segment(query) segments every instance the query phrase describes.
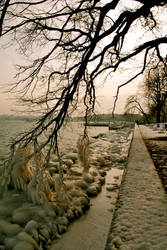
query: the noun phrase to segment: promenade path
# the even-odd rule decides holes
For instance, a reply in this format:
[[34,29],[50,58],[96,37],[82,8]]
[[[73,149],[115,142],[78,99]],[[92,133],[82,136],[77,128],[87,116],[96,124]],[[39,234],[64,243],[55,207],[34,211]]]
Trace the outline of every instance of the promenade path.
[[146,126],[136,126],[135,128],[133,140],[131,146],[126,174],[120,190],[120,196],[117,205],[117,209],[110,230],[106,250],[112,250],[116,249],[127,250],[167,250],[167,198],[158,175],[156,171],[152,160],[144,144],[141,134],[147,138],[152,138],[160,135],[158,132],[153,130]]

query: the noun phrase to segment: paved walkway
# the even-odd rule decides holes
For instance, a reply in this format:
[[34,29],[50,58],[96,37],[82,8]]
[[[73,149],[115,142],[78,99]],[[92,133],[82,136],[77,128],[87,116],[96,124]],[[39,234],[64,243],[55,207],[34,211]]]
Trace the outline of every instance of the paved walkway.
[[116,249],[127,250],[167,250],[167,198],[165,194],[160,180],[155,169],[153,162],[146,148],[141,136],[140,130],[148,137],[154,137],[156,132],[155,132],[144,126],[141,126],[140,129],[136,126],[129,156],[127,171],[120,191],[120,196],[117,209],[115,215],[110,231],[106,248],[106,250],[112,250]]

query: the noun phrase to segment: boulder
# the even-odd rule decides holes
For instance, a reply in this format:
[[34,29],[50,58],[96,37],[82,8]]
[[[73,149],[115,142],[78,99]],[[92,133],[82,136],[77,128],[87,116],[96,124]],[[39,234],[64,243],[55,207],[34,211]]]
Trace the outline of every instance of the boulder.
[[81,168],[73,167],[69,170],[71,171],[71,175],[80,176],[82,176],[83,172],[83,170]]
[[62,217],[58,216],[56,219],[57,224],[59,224],[67,226],[69,225],[69,220],[64,216],[60,216]]
[[71,166],[72,168],[73,163],[74,162],[70,159],[63,159],[63,164],[64,164],[70,168]]
[[15,236],[17,234],[22,231],[23,231],[23,227],[22,229],[19,225],[15,224],[12,224],[6,220],[1,219],[0,222],[0,235],[4,235],[3,234],[9,237]]
[[23,208],[16,209],[13,214],[12,219],[13,222],[20,225],[24,225],[25,224],[32,219],[34,214],[33,213],[32,209],[31,209],[27,207],[21,207]]
[[14,250],[34,250],[35,249],[32,244],[29,243],[25,241],[19,241],[21,242],[17,243],[13,249]]
[[83,176],[84,181],[89,184],[94,182],[94,178],[91,174],[87,173],[86,172]]
[[88,184],[83,180],[76,180],[75,185],[82,189],[82,190],[86,190],[88,186]]
[[87,190],[87,194],[89,197],[93,197],[97,196],[98,192],[98,189],[96,185],[94,184],[93,184],[89,186]]
[[3,232],[4,230],[5,235],[6,235],[10,237],[14,236],[22,231],[23,231],[23,227],[22,229],[18,224],[6,224],[4,227]]
[[5,248],[6,250],[10,250],[14,248],[17,243],[19,242],[17,238],[15,237],[6,237],[4,241]]
[[[28,233],[24,232],[20,232],[17,236],[18,240],[20,241],[27,242],[27,246],[28,244],[33,246],[35,248],[31,248],[33,249],[36,248],[34,249],[38,249],[38,244],[36,242]],[[24,247],[21,249],[26,249]],[[17,249],[19,250],[19,248]]]
[[74,163],[78,158],[78,154],[76,153],[70,153],[66,155],[65,158],[68,159],[72,160]]

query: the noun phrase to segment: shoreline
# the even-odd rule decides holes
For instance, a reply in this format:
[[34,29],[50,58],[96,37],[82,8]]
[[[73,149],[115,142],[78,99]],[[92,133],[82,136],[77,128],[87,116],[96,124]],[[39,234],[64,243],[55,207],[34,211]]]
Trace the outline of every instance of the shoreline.
[[[29,249],[44,249],[49,248],[54,238],[59,238],[61,234],[68,230],[67,229],[69,224],[69,218],[74,219],[74,217],[79,217],[83,214],[83,210],[87,211],[88,202],[81,190],[85,190],[85,181],[87,186],[86,193],[90,200],[100,192],[101,188],[100,186],[104,183],[104,175],[106,171],[117,166],[124,168],[127,157],[127,150],[130,140],[127,133],[130,133],[130,129],[126,129],[115,132],[109,132],[106,134],[101,134],[96,138],[91,138],[90,150],[92,151],[91,156],[91,164],[92,166],[88,175],[82,177],[82,171],[77,166],[76,153],[72,153],[73,160],[66,157],[66,164],[74,164],[67,168],[69,168],[72,174],[71,178],[80,185],[71,189],[71,185],[69,182],[70,194],[73,194],[74,209],[71,215],[68,209],[68,216],[65,208],[56,206],[56,210],[46,206],[40,208],[40,205],[34,205],[33,203],[29,203],[23,194],[15,192],[8,194],[8,204],[10,204],[10,199],[11,199],[13,206],[5,210],[7,199],[7,192],[0,201],[0,218],[3,228],[0,227],[1,236],[0,241],[1,250],[5,245],[5,249],[18,249],[26,244]],[[50,165],[51,174],[54,175],[54,162]],[[79,209],[81,205],[83,209]],[[76,159],[76,163],[75,164],[74,158]]]

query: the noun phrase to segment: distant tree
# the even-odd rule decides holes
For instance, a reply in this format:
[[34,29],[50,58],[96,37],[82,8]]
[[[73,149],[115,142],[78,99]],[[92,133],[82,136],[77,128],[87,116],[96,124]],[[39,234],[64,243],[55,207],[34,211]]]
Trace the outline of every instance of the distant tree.
[[151,68],[148,73],[145,80],[145,86],[144,91],[146,99],[147,97],[148,103],[148,107],[150,115],[155,117],[156,118],[156,122],[159,123],[162,121],[162,117],[164,120],[164,114],[167,107],[167,68],[160,64],[158,66],[154,67]]
[[140,95],[136,94],[137,95],[132,95],[128,97],[126,102],[125,109],[125,113],[127,113],[138,114],[138,113],[143,115],[145,118],[147,123],[149,123],[149,119],[147,113],[145,112],[143,106],[142,108],[142,103],[143,99]]
[[[28,162],[33,156],[37,167],[36,174],[48,164],[51,153],[56,152],[59,156],[58,149],[58,133],[69,114],[78,107],[78,103],[81,97],[85,106],[85,119],[94,110],[96,99],[96,84],[100,75],[106,75],[116,71],[121,65],[125,65],[132,59],[141,54],[143,61],[142,65],[138,72],[133,74],[128,81],[119,86],[116,97],[116,101],[117,99],[120,87],[127,84],[139,75],[143,73],[149,60],[150,54],[156,56],[160,62],[166,63],[161,54],[161,45],[167,43],[167,35],[156,31],[157,26],[162,30],[162,25],[158,20],[159,16],[156,13],[159,7],[161,14],[166,6],[167,0],[133,0],[129,1],[113,0],[108,1],[96,0],[26,0],[22,1],[18,0],[2,0],[0,3],[0,36],[9,40],[10,43],[13,47],[16,41],[19,46],[20,51],[27,59],[30,64],[18,66],[18,80],[15,84],[12,89],[20,94],[20,100],[29,105],[29,108],[35,106],[43,108],[43,114],[33,129],[14,142],[11,147],[11,155],[7,163],[6,177],[2,180],[5,180],[7,185],[14,178],[15,187],[25,189],[23,183],[31,177],[29,173],[27,178],[20,179],[15,162],[16,159],[20,159],[22,151],[23,160],[18,162],[24,162],[28,172]],[[142,29],[145,33],[141,40],[137,40],[134,46],[125,46],[131,42],[131,36],[133,28]],[[49,129],[48,137],[44,137],[45,133]],[[62,180],[62,172],[60,168],[60,176]],[[23,166],[18,166],[23,172]],[[32,146],[33,150],[29,150]]]
[[[125,107],[125,113],[130,112],[132,113],[139,112],[145,116],[147,122],[149,123],[149,117],[156,121],[158,123],[162,122],[160,121],[165,121],[166,117],[167,101],[167,69],[165,65],[158,62],[158,64],[154,62],[155,63],[151,63],[152,66],[147,69],[147,74],[146,72],[145,77],[144,84],[140,87],[140,91],[135,94],[128,97],[127,100]],[[147,113],[143,110],[147,108]]]

